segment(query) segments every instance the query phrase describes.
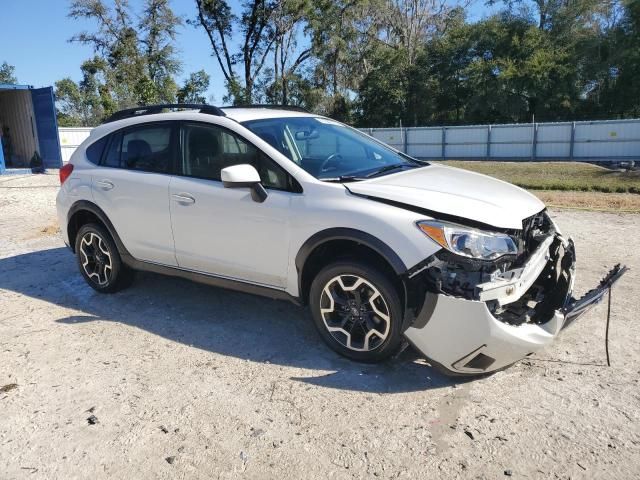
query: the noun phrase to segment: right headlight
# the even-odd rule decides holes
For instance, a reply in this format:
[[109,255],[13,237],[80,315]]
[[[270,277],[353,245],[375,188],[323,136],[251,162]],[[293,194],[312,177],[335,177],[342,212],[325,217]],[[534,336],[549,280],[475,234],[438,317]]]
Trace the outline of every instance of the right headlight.
[[430,220],[417,222],[418,228],[428,237],[446,249],[455,254],[471,258],[485,260],[493,260],[505,255],[516,255],[519,251],[513,238],[506,234],[483,231],[459,225]]

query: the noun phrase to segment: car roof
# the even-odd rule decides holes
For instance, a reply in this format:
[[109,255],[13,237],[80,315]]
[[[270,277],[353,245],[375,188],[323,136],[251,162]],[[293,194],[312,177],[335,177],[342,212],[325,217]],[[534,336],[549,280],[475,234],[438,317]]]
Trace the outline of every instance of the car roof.
[[317,115],[307,112],[295,110],[266,107],[222,107],[222,110],[228,118],[241,122],[252,120],[276,118],[295,117],[316,117]]
[[[91,138],[95,138],[127,126],[154,122],[171,119],[174,120],[195,120],[206,121],[216,117],[208,113],[203,113],[192,110],[183,110],[160,113],[148,114],[126,118],[102,124],[94,128],[91,133]],[[235,121],[241,123],[245,121],[275,118],[300,117],[318,117],[318,115],[302,111],[263,107],[226,107],[221,109],[227,118]]]

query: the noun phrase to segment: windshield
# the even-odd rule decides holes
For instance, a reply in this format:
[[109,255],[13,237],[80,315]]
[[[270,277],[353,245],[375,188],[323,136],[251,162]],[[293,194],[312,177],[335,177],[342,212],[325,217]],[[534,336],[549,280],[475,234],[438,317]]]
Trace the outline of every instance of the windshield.
[[242,124],[316,178],[327,181],[355,181],[389,173],[395,173],[404,169],[421,167],[427,165],[401,153],[397,152],[355,129],[329,119],[318,117],[295,117],[291,118],[276,118],[247,121]]

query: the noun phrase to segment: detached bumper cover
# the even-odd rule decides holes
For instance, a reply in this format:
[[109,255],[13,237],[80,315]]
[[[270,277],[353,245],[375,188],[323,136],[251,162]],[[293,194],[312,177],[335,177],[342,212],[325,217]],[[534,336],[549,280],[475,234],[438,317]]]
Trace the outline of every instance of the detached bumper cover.
[[597,287],[587,292],[584,296],[579,299],[572,299],[567,307],[563,309],[565,317],[563,328],[567,327],[594,306],[601,302],[604,296],[615,283],[628,271],[628,267],[617,264],[601,281]]
[[[413,324],[404,332],[407,339],[431,361],[454,373],[465,374],[475,374],[493,371],[507,366],[544,347],[552,342],[562,329],[575,321],[592,307],[601,301],[608,290],[628,269],[617,264],[598,285],[579,300],[570,297],[574,281],[575,259],[572,242],[558,237],[566,251],[559,259],[552,256],[553,237],[541,244],[522,268],[508,272],[494,282],[477,285],[478,300],[471,300],[440,293],[427,293],[423,307]],[[509,304],[518,301],[539,278],[559,269],[564,276],[563,289],[550,293],[557,305],[549,310],[543,321],[510,324],[494,313],[496,304],[508,308]]]

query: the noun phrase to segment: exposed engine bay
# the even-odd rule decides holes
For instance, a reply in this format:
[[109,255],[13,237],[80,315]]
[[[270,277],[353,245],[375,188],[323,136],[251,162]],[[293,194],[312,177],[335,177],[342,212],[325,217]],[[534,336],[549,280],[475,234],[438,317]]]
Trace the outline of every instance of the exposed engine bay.
[[502,306],[496,301],[491,301],[487,303],[489,309],[496,318],[508,324],[515,325],[526,323],[542,324],[546,322],[554,315],[555,311],[565,306],[570,298],[572,275],[572,269],[575,262],[575,253],[572,241],[567,247],[556,237],[550,248],[550,258],[543,271],[530,288],[516,301]]

